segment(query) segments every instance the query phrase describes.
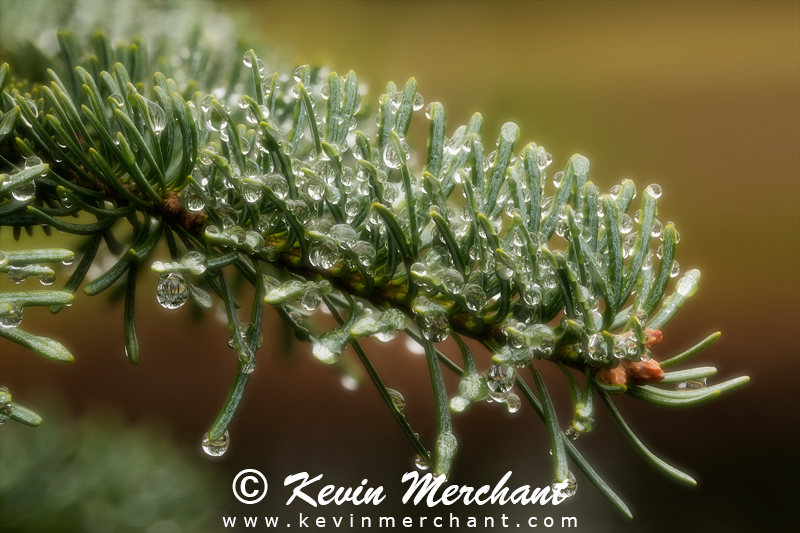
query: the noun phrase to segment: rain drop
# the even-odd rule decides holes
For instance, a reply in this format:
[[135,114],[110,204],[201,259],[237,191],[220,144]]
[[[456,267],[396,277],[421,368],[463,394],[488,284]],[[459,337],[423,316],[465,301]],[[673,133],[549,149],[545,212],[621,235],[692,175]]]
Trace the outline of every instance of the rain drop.
[[168,309],[174,309],[180,307],[186,302],[189,293],[187,284],[182,274],[178,273],[171,273],[167,274],[162,274],[159,278],[157,286],[157,297],[159,304]]
[[227,430],[217,441],[211,441],[207,432],[202,439],[202,446],[205,453],[213,457],[218,457],[223,455],[227,451],[229,444],[229,435]]

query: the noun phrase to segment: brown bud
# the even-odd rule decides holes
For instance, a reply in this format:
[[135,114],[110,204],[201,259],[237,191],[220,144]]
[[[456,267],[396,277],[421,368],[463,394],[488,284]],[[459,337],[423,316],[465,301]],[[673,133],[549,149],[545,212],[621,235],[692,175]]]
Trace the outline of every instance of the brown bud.
[[625,367],[621,364],[614,368],[602,368],[598,374],[600,380],[609,385],[625,385],[627,381],[627,377]]
[[649,349],[656,344],[662,341],[662,332],[659,330],[645,329],[644,331],[647,336],[647,340],[645,344],[646,348]]
[[627,362],[627,380],[636,384],[655,383],[660,382],[664,377],[664,373],[657,361],[651,359],[645,362]]

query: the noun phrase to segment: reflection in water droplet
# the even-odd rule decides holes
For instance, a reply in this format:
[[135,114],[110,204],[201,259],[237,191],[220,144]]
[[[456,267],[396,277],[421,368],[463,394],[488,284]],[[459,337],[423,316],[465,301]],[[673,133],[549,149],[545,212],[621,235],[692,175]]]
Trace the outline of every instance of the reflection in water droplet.
[[189,295],[188,286],[183,275],[179,273],[172,273],[168,274],[164,274],[159,277],[157,288],[157,297],[159,304],[168,309],[174,309],[183,305],[186,301]]
[[387,392],[388,392],[395,406],[400,413],[403,413],[406,405],[406,401],[401,393],[391,388],[387,388]]
[[10,304],[8,310],[4,315],[0,315],[0,327],[5,328],[14,328],[20,325],[23,318],[23,308],[17,306],[13,304]]
[[415,457],[415,464],[416,468],[422,471],[427,471],[430,467],[430,465],[428,461],[420,455],[418,453]]
[[227,430],[217,441],[210,441],[208,433],[205,434],[202,441],[202,445],[204,452],[210,456],[217,457],[222,456],[227,451],[229,444],[229,435]]
[[561,482],[554,481],[551,487],[553,494],[558,496],[561,501],[564,499],[574,496],[577,491],[577,481],[573,473],[570,471],[567,479]]

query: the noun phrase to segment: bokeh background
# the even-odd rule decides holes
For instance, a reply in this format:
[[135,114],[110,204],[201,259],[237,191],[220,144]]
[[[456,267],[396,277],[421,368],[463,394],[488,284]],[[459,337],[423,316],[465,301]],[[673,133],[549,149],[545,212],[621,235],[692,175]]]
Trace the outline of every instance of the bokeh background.
[[[207,7],[229,16],[263,57],[280,57],[286,66],[320,62],[341,73],[353,68],[375,99],[386,82],[416,77],[426,102],[442,101],[451,131],[476,111],[484,114],[484,137],[492,140],[506,120],[519,124],[523,140],[545,145],[559,168],[577,151],[591,159],[591,179],[605,190],[623,178],[663,185],[659,218],[674,221],[682,236],[677,258],[683,270],[701,269],[700,289],[665,330],[656,358],[669,357],[717,330],[724,336],[696,362],[719,367],[718,381],[748,373],[752,383],[699,408],[677,411],[660,409],[625,398],[617,402],[625,417],[653,451],[697,477],[699,486],[687,489],[663,477],[638,456],[600,409],[597,431],[579,438],[578,447],[632,509],[635,519],[626,522],[578,472],[579,493],[549,515],[578,517],[579,531],[783,531],[797,527],[800,353],[800,2],[292,2],[224,1]],[[0,530],[27,530],[17,511],[65,513],[66,506],[45,499],[68,489],[88,479],[92,470],[132,485],[115,498],[101,496],[112,490],[87,489],[73,522],[56,520],[48,530],[217,531],[223,514],[255,514],[230,495],[230,480],[241,468],[257,468],[267,475],[275,492],[286,475],[305,470],[337,485],[355,486],[364,478],[386,487],[389,498],[378,508],[382,515],[438,514],[400,504],[402,474],[411,469],[413,452],[370,384],[347,391],[336,372],[312,361],[309,347],[289,343],[274,312],[265,312],[265,344],[241,408],[231,428],[231,447],[223,458],[213,461],[200,451],[200,439],[216,416],[236,371],[224,327],[211,312],[195,321],[189,305],[173,313],[159,307],[154,298],[139,297],[136,316],[142,350],[140,366],[132,367],[124,357],[121,303],[80,295],[75,306],[51,317],[44,309],[25,313],[25,327],[60,338],[77,356],[73,365],[56,365],[7,343],[0,345],[0,378],[19,401],[36,409],[54,429],[30,429],[7,423],[0,432],[0,465],[27,464],[46,486],[50,471],[61,473],[49,491],[31,491],[20,504],[21,487],[0,479]],[[480,404],[454,420],[460,446],[451,481],[464,485],[492,484],[513,469],[512,485],[545,485],[552,477],[545,429],[529,408],[511,416],[496,404]],[[411,354],[400,337],[389,344],[368,346],[386,383],[406,395],[408,419],[429,443],[434,427],[432,399],[424,357]],[[184,485],[198,488],[168,507],[145,503],[155,520],[146,526],[122,515],[128,493],[159,484],[169,467]],[[163,453],[130,452],[137,460],[106,458],[87,470],[59,468],[57,448],[73,447],[72,458],[96,439],[108,427],[102,450],[122,442],[166,447]],[[507,515],[524,520],[545,510],[507,507],[454,509],[461,516]],[[566,421],[568,399],[557,374],[546,368],[545,374]],[[304,509],[277,501],[255,512],[292,517]],[[203,501],[205,510],[181,515],[186,500]],[[33,454],[55,439],[54,460]],[[324,516],[366,512],[360,508],[324,509]],[[420,113],[411,133],[423,140],[426,125]],[[0,233],[3,247],[18,247],[5,227]],[[154,277],[141,283],[140,296],[154,289]]]

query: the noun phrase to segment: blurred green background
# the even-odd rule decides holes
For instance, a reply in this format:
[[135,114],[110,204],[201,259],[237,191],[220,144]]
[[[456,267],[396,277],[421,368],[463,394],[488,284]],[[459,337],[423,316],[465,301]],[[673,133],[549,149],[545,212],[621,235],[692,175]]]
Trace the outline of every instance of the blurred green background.
[[[703,273],[699,291],[665,330],[655,358],[671,356],[718,329],[724,336],[697,362],[719,367],[718,381],[745,373],[753,377],[750,385],[694,410],[666,411],[630,400],[617,402],[628,421],[655,452],[698,478],[699,486],[690,490],[661,477],[632,450],[607,416],[599,414],[597,430],[576,442],[582,452],[630,506],[636,518],[628,523],[578,473],[579,493],[550,514],[578,516],[579,531],[792,531],[799,523],[794,507],[800,492],[798,412],[800,285],[800,2],[260,2],[224,1],[215,8],[233,17],[262,57],[281,58],[287,67],[320,62],[341,73],[354,69],[375,99],[387,81],[416,77],[426,102],[443,102],[451,132],[477,110],[483,114],[485,144],[490,143],[506,120],[520,125],[523,139],[546,146],[558,169],[576,151],[591,159],[591,179],[604,190],[628,176],[641,188],[652,182],[663,186],[658,218],[674,221],[682,236],[677,258],[683,271],[698,267]],[[413,452],[371,386],[345,391],[337,374],[311,360],[309,346],[295,346],[287,357],[277,315],[265,312],[266,340],[241,409],[231,428],[231,448],[219,461],[203,456],[199,442],[217,413],[235,373],[235,361],[226,345],[227,331],[210,313],[196,323],[188,307],[171,313],[140,296],[136,317],[143,354],[138,368],[124,358],[121,304],[79,296],[74,307],[52,317],[44,309],[26,313],[26,329],[53,332],[77,355],[75,364],[59,366],[8,344],[2,345],[2,381],[19,401],[39,411],[47,424],[64,424],[71,434],[98,405],[115,412],[132,431],[153,431],[184,452],[176,471],[192,467],[211,489],[205,501],[238,515],[254,512],[230,495],[230,480],[241,468],[259,468],[277,488],[284,476],[300,471],[325,474],[325,481],[352,487],[366,477],[389,492],[380,513],[398,516],[434,513],[400,504],[402,474],[411,468]],[[493,484],[511,469],[517,484],[545,485],[552,477],[545,429],[528,408],[512,416],[495,404],[482,404],[453,420],[460,446],[451,481],[461,484]],[[408,353],[401,338],[388,345],[372,345],[373,360],[387,385],[405,394],[408,419],[428,443],[434,427],[432,399],[424,358]],[[14,453],[35,461],[37,429],[3,427],[0,433],[0,466]],[[507,507],[454,509],[460,515],[506,514],[523,519],[543,511]],[[546,376],[564,409],[569,400],[556,372],[546,369]],[[256,511],[293,517],[302,509],[279,502]],[[421,114],[413,119],[411,135],[423,140],[426,126]],[[0,528],[4,528],[11,501],[0,491]],[[176,531],[202,531],[196,523],[175,521]],[[70,417],[60,418],[41,396],[54,400]],[[154,277],[141,283],[142,295],[154,292]],[[219,514],[211,513],[210,531],[221,529]],[[0,234],[3,246],[15,246],[5,228]],[[7,445],[7,430],[23,445]],[[341,512],[362,512],[346,505]]]

